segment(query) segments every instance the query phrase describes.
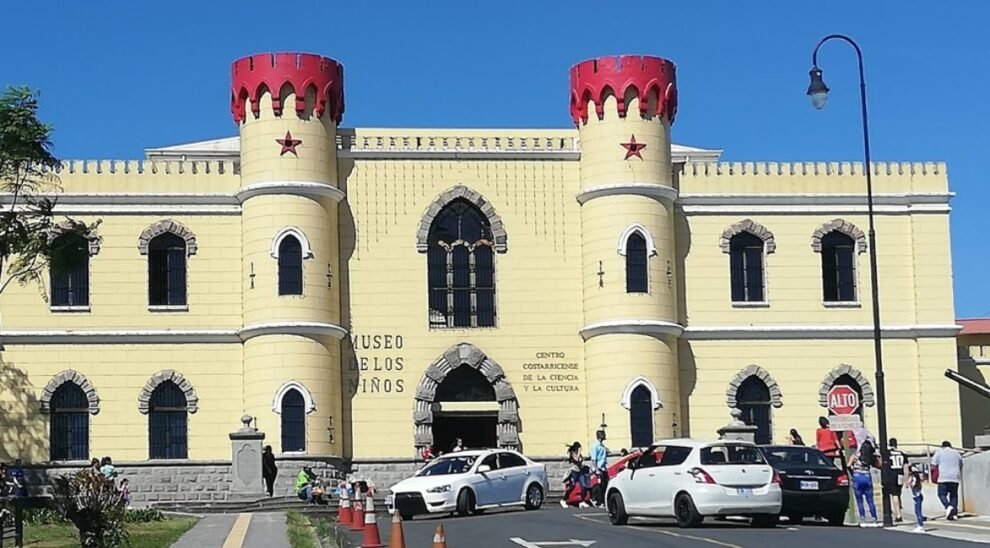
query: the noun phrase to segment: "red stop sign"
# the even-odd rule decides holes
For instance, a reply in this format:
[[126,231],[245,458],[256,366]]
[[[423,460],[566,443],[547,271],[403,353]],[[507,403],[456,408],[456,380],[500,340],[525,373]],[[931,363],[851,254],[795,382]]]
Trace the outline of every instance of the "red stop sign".
[[850,415],[855,413],[858,409],[860,404],[857,392],[851,387],[844,385],[838,385],[832,387],[829,391],[827,397],[827,406],[830,411],[836,415]]

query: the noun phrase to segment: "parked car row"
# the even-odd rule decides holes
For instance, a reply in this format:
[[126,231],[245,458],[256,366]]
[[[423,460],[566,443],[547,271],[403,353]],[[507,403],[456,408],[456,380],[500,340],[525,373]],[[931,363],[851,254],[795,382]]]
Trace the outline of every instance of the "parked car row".
[[[609,521],[615,525],[624,525],[631,516],[673,517],[681,528],[699,526],[707,517],[748,516],[756,527],[773,527],[781,514],[795,524],[808,517],[822,517],[832,525],[842,525],[849,499],[849,477],[817,449],[797,446],[760,446],[740,441],[702,441],[690,439],[661,440],[646,448],[634,451],[609,466],[610,479],[605,497]],[[413,476],[392,486],[385,504],[406,519],[420,514],[437,513],[475,514],[487,509],[520,506],[533,511],[541,506],[549,489],[546,467],[514,451],[497,449],[464,451],[438,457],[426,465]],[[597,488],[597,478],[592,478],[593,488]]]

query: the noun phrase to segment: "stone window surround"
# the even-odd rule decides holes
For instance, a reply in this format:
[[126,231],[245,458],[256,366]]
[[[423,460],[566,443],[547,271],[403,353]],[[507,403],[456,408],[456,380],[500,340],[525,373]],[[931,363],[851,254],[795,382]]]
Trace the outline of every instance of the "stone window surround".
[[272,240],[270,251],[270,256],[277,260],[279,257],[279,249],[282,242],[287,236],[293,236],[300,242],[303,260],[312,259],[314,256],[310,243],[302,230],[294,226],[285,226],[276,233]]
[[631,399],[633,391],[640,386],[645,386],[650,393],[653,411],[657,410],[663,407],[659,394],[655,386],[650,380],[643,376],[638,376],[628,383],[623,392],[620,403],[624,409],[631,410]]
[[643,237],[646,242],[648,257],[656,256],[658,252],[654,241],[649,231],[642,225],[638,223],[634,223],[625,229],[620,236],[617,246],[617,251],[619,255],[626,256],[629,237],[634,233],[638,233]]
[[40,408],[41,412],[47,414],[51,412],[51,400],[57,389],[66,383],[72,383],[77,385],[86,395],[88,402],[88,414],[95,415],[99,413],[99,409],[100,399],[95,388],[86,377],[77,371],[70,369],[61,372],[52,377],[42,391],[40,398]]
[[843,219],[835,219],[822,225],[814,231],[811,240],[811,246],[814,252],[821,253],[822,249],[822,240],[824,236],[834,231],[838,231],[850,237],[855,241],[857,249],[857,254],[863,254],[867,249],[867,242],[865,234],[857,227],[854,224]]
[[151,225],[144,230],[139,237],[138,248],[141,255],[148,255],[149,247],[151,240],[160,235],[167,233],[171,233],[185,240],[187,257],[197,254],[198,247],[196,235],[187,227],[181,223],[172,219],[164,219]]
[[827,397],[829,390],[833,387],[836,380],[844,375],[848,375],[854,379],[859,385],[863,400],[862,404],[867,407],[873,407],[875,404],[875,396],[874,391],[867,377],[860,371],[847,364],[841,364],[829,372],[819,389],[819,402],[822,407],[828,407]]
[[738,403],[736,398],[738,389],[747,378],[755,376],[764,382],[769,390],[772,407],[779,408],[783,406],[782,397],[782,393],[778,383],[766,370],[759,366],[752,364],[746,367],[737,373],[732,380],[726,393],[726,403],[729,408],[736,408]]
[[93,256],[98,254],[101,248],[102,238],[92,229],[84,231],[79,230],[80,225],[72,221],[66,220],[52,226],[47,235],[47,240],[48,244],[52,243],[58,238],[67,234],[76,234],[85,239],[88,243],[88,255]]
[[305,413],[310,414],[316,410],[315,402],[310,391],[306,388],[304,384],[295,380],[291,380],[282,384],[276,391],[273,399],[272,410],[277,414],[281,415],[283,398],[287,394],[289,390],[298,390],[302,396],[304,401]]
[[191,383],[180,373],[174,370],[164,370],[155,374],[149,379],[141,390],[138,397],[138,408],[140,413],[147,415],[150,411],[150,400],[153,393],[156,388],[165,382],[169,381],[173,382],[184,392],[187,404],[187,412],[191,414],[196,413],[198,409],[198,397]]
[[414,419],[415,431],[414,444],[417,451],[433,444],[432,426],[433,420],[432,404],[434,403],[437,389],[449,373],[458,367],[466,366],[478,369],[493,386],[499,407],[497,423],[497,436],[499,448],[518,449],[520,424],[518,409],[519,405],[514,390],[507,380],[501,366],[492,360],[473,344],[462,342],[448,349],[428,367],[419,383],[415,397]]
[[724,230],[720,238],[720,247],[723,253],[729,254],[731,250],[731,241],[733,237],[743,232],[747,232],[761,239],[764,243],[764,251],[766,255],[774,253],[776,249],[776,245],[775,238],[772,232],[764,226],[748,218],[731,225]]
[[427,253],[429,246],[428,238],[431,226],[435,218],[445,206],[457,199],[463,199],[474,205],[488,218],[494,241],[493,249],[498,253],[505,253],[507,249],[507,234],[501,218],[496,212],[490,201],[486,199],[478,192],[463,185],[457,185],[440,194],[428,207],[420,221],[416,235],[417,242],[416,247],[418,252]]

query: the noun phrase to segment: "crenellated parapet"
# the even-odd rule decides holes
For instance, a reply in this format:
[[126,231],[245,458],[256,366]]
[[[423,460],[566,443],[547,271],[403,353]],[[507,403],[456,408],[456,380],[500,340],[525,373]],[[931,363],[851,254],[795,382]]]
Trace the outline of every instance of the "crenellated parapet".
[[130,160],[69,160],[60,162],[53,171],[58,174],[163,174],[167,175],[180,174],[200,174],[235,175],[240,171],[237,162],[227,161],[160,161]]
[[295,95],[294,111],[301,117],[306,113],[306,94],[312,91],[315,95],[315,103],[312,107],[317,117],[322,117],[326,112],[337,125],[342,120],[344,105],[343,65],[333,59],[313,54],[293,53],[269,53],[248,56],[235,61],[232,66],[231,110],[235,123],[239,124],[245,120],[248,103],[255,117],[260,115],[261,108],[260,101],[265,91],[270,93],[273,110],[278,117],[283,114],[283,91],[287,86]]
[[573,66],[570,71],[570,111],[575,125],[588,122],[588,103],[594,103],[598,120],[603,119],[606,99],[610,93],[615,96],[619,117],[624,118],[628,107],[626,100],[629,91],[633,90],[638,98],[640,114],[645,117],[653,104],[656,112],[667,117],[672,124],[676,113],[677,103],[676,72],[674,63],[663,58],[648,56],[622,55],[596,58],[584,61]]

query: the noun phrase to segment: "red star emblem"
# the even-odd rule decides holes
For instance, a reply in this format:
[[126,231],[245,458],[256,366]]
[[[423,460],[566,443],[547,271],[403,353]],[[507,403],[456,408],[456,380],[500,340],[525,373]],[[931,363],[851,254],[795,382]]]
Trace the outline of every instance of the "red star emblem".
[[280,157],[286,153],[290,152],[297,156],[299,156],[295,148],[303,143],[300,139],[292,139],[291,132],[287,131],[284,139],[276,139],[276,141],[281,147]]
[[627,150],[624,160],[625,159],[627,160],[634,156],[642,160],[641,151],[646,148],[647,144],[639,143],[637,142],[634,135],[632,135],[629,142],[619,144]]

